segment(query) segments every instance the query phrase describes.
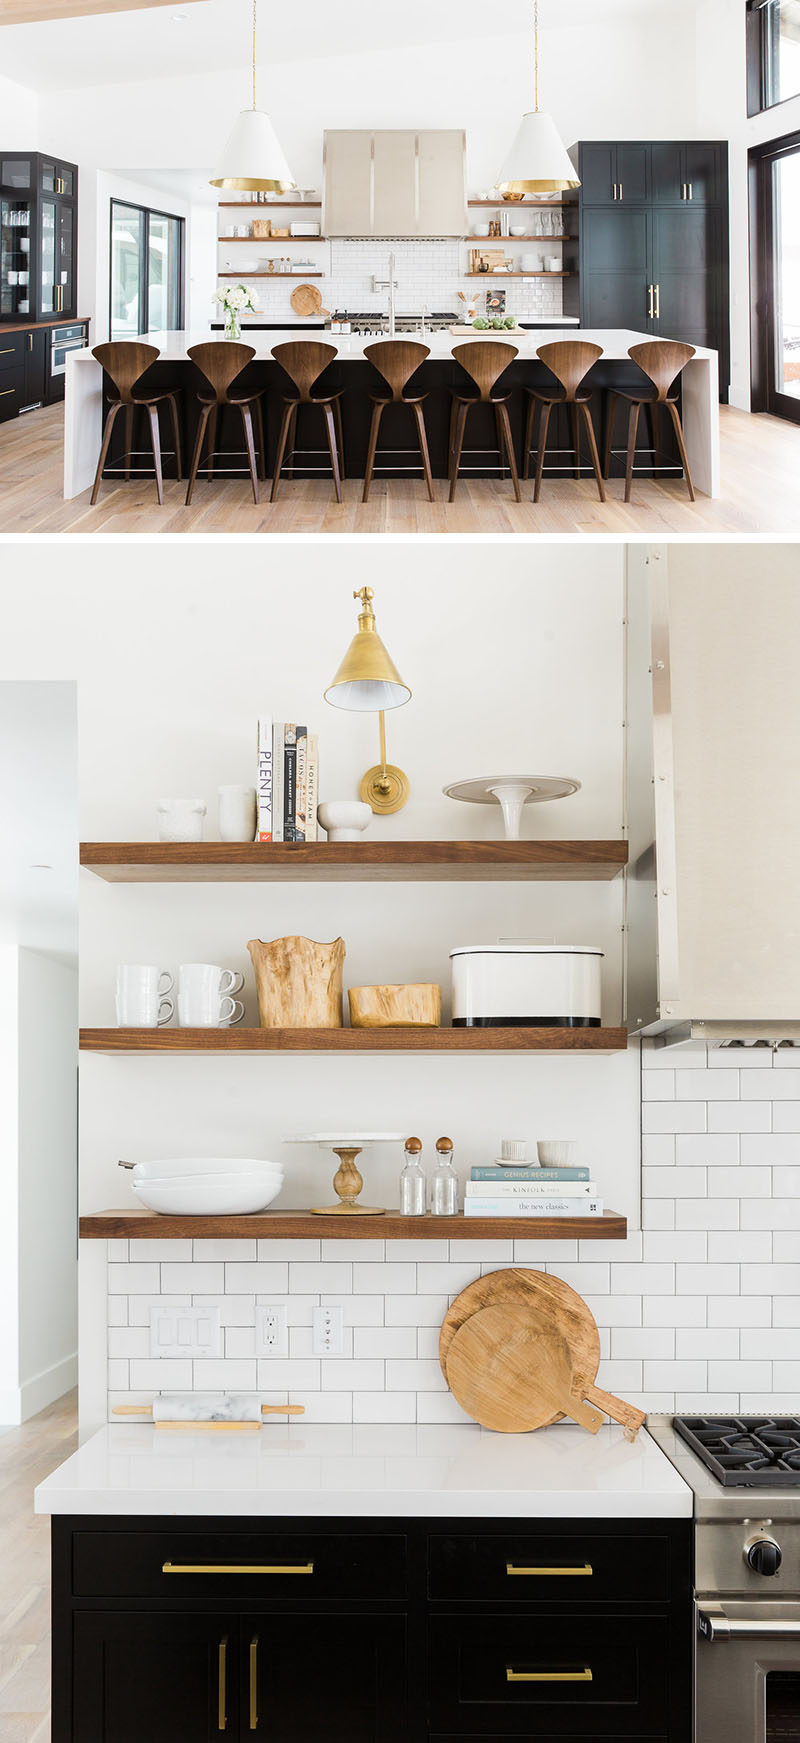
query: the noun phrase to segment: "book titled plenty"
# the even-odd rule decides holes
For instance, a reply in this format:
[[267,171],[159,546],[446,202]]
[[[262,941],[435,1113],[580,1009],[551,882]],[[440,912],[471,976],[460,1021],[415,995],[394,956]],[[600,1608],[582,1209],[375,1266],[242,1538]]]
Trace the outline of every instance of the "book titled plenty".
[[515,1198],[469,1198],[465,1198],[464,1213],[467,1218],[472,1216],[522,1218],[594,1217],[603,1215],[603,1200],[588,1196],[578,1198],[561,1196],[549,1198],[542,1196],[526,1196]]
[[466,1183],[465,1193],[467,1198],[505,1198],[514,1199],[520,1197],[573,1197],[596,1196],[597,1186],[595,1181],[554,1183],[537,1181],[528,1183],[503,1181],[488,1183],[471,1180]]

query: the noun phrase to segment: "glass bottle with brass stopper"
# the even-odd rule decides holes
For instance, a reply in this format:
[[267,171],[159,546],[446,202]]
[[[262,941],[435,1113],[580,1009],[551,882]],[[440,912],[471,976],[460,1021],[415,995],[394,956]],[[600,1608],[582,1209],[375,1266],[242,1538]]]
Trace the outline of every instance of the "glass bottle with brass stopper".
[[415,1216],[424,1215],[426,1210],[426,1178],[421,1162],[422,1143],[418,1137],[410,1137],[405,1144],[405,1164],[400,1177],[399,1195],[400,1199],[400,1214],[404,1216]]
[[441,1137],[436,1141],[437,1164],[432,1177],[431,1210],[433,1215],[442,1216],[454,1216],[459,1210],[459,1180],[453,1165],[453,1143],[449,1137]]

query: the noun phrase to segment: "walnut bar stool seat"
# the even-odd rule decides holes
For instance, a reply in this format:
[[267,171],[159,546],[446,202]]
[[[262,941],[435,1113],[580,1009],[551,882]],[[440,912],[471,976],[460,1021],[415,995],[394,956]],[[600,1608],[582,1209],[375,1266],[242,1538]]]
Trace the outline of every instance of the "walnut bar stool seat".
[[[484,404],[494,407],[499,465],[492,469],[506,475],[505,451],[517,502],[522,501],[508,410],[511,393],[499,394],[493,391],[501,376],[518,355],[517,347],[499,340],[471,341],[453,348],[452,355],[474,382],[478,390],[477,394],[465,394],[451,388],[450,450],[449,455],[450,503],[454,501],[459,474],[463,470],[489,470],[485,466],[478,468],[463,468],[462,463],[464,440],[468,417],[473,407]],[[474,453],[487,451],[475,448],[467,451]]]
[[[589,408],[592,396],[590,391],[581,391],[585,378],[602,353],[602,347],[586,341],[575,340],[551,343],[538,348],[537,355],[557,380],[559,387],[527,388],[528,404],[525,438],[524,478],[528,480],[531,453],[536,452],[537,460],[533,501],[539,502],[550,421],[553,409],[559,405],[569,406],[571,410],[573,441],[572,450],[565,450],[573,456],[575,479],[581,476],[581,423],[585,424],[594,473],[601,501],[606,500],[594,427]],[[539,423],[538,434],[534,442],[534,425],[538,415]]]
[[[419,452],[430,501],[434,500],[433,485],[423,405],[428,393],[409,395],[405,391],[408,382],[430,354],[430,348],[421,342],[389,339],[366,347],[364,354],[388,385],[390,394],[371,394],[372,412],[362,501],[368,502],[371,483],[376,470],[375,460],[383,411],[391,404],[403,404],[411,409],[415,419]],[[383,451],[397,454],[409,453],[414,450],[393,449]],[[405,471],[419,471],[417,466],[399,468]],[[392,468],[377,468],[378,472]]]
[[682,371],[695,354],[695,348],[690,345],[666,340],[653,340],[631,347],[628,354],[648,379],[650,385],[639,390],[615,390],[608,395],[607,428],[603,475],[608,478],[611,464],[614,424],[618,401],[623,400],[629,404],[628,432],[625,483],[625,502],[630,502],[639,419],[642,408],[647,407],[651,420],[654,462],[658,461],[656,426],[656,408],[665,408],[673,426],[681,461],[681,467],[691,502],[696,500],[678,406],[678,392],[672,391]]
[[136,341],[117,341],[99,345],[93,349],[93,354],[112,383],[112,389],[107,398],[109,409],[106,417],[100,454],[90,504],[95,505],[115,423],[120,410],[125,412],[125,437],[124,478],[130,482],[135,415],[137,408],[144,407],[148,413],[159,505],[163,505],[163,474],[158,411],[161,404],[169,404],[175,447],[177,478],[181,479],[181,446],[176,394],[173,390],[149,394],[134,392],[137,383],[160,355],[158,348]]
[[324,450],[296,449],[294,444],[299,408],[306,405],[314,407],[322,412],[327,437],[328,451],[337,502],[342,503],[341,483],[345,475],[341,399],[343,390],[317,395],[311,393],[315,383],[338,354],[335,346],[309,340],[288,342],[273,348],[271,353],[289,377],[297,391],[295,395],[285,396],[270,501],[275,500],[283,466],[287,465],[289,476],[294,477],[294,459],[302,454],[324,454]]
[[205,443],[207,437],[207,476],[210,483],[215,474],[217,422],[221,408],[229,406],[237,409],[241,417],[250,476],[255,503],[260,503],[259,486],[256,462],[256,437],[257,433],[262,479],[266,479],[264,434],[260,391],[233,393],[230,389],[255,354],[255,349],[247,344],[222,340],[206,342],[189,348],[188,355],[204,377],[212,392],[198,391],[197,398],[201,412],[195,443],[186,500],[187,507],[191,504]]

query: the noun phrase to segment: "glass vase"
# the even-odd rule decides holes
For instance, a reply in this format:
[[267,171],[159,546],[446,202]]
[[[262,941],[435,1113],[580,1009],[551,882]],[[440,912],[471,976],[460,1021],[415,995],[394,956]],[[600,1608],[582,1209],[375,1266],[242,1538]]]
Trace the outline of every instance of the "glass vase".
[[238,341],[241,339],[241,325],[240,316],[237,311],[229,310],[226,315],[226,320],[224,336],[227,340]]

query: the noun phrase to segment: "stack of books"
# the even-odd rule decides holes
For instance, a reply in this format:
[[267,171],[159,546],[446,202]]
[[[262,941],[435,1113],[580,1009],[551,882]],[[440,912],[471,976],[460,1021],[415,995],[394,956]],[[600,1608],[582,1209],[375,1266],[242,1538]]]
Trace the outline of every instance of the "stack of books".
[[549,1218],[603,1215],[603,1201],[596,1196],[596,1183],[590,1179],[588,1167],[547,1168],[538,1166],[493,1166],[472,1167],[465,1193],[464,1212],[466,1216],[498,1217]]
[[258,741],[257,811],[256,840],[260,842],[314,842],[318,840],[317,813],[319,785],[319,756],[317,735],[309,734],[306,725],[276,722],[267,716],[259,718]]

